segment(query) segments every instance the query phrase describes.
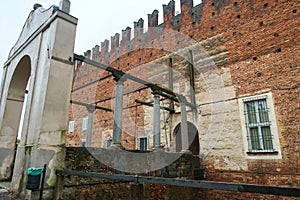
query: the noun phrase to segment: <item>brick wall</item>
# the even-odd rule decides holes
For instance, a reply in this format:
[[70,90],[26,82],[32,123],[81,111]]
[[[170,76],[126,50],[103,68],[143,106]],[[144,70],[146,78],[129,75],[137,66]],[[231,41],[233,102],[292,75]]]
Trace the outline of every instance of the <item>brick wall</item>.
[[[187,58],[189,50],[193,52],[192,63],[197,70],[194,75],[196,104],[200,105],[201,114],[195,118],[190,112],[187,117],[199,130],[200,154],[207,169],[206,179],[210,180],[299,187],[300,165],[299,125],[300,119],[299,108],[300,40],[299,30],[300,24],[300,3],[295,0],[269,0],[253,1],[207,0],[200,4],[193,7],[191,1],[182,1],[182,13],[174,17],[173,2],[164,6],[164,23],[158,25],[156,11],[149,15],[148,32],[139,34],[131,38],[129,28],[122,32],[121,42],[117,33],[113,38],[109,52],[109,41],[105,41],[91,50],[85,53],[86,57],[147,80],[168,87],[173,87],[174,91],[186,95],[190,101],[190,86],[183,85],[192,79],[188,69],[189,63]],[[267,159],[247,159],[245,155],[245,148],[243,144],[238,98],[247,95],[260,94],[267,91],[272,93],[282,159],[271,160]],[[142,85],[127,81],[124,87],[124,128],[122,138],[122,145],[127,149],[137,149],[137,136],[150,134],[150,150],[152,143],[152,107],[138,106],[134,100],[152,101],[151,90],[147,89]],[[109,73],[78,62],[74,82],[74,89],[99,79],[95,83],[79,89],[72,93],[72,99],[113,109],[115,82],[112,76],[104,79]],[[113,113],[98,109],[94,114],[92,147],[105,147],[106,138],[112,137]],[[167,106],[174,105],[176,113],[161,112],[161,121],[162,133],[167,133],[162,136],[162,145],[174,150],[175,138],[174,131],[180,120],[180,105],[164,99],[161,103]],[[70,120],[75,120],[76,129],[74,133],[68,133],[67,146],[81,146],[81,139],[85,139],[85,131],[81,131],[82,118],[88,115],[85,107],[75,105],[71,105]],[[203,195],[215,195],[216,199],[228,199],[231,193],[204,191]],[[177,73],[171,80],[168,70],[170,67]],[[209,57],[214,66],[206,62]],[[179,81],[182,76],[184,79],[183,84]],[[151,27],[157,27],[163,29],[155,29]],[[203,51],[196,51],[199,47]],[[169,85],[170,80],[173,84]]]
[[[63,199],[131,199],[131,186],[134,184],[129,182],[116,181],[94,178],[88,178],[73,176],[68,176],[63,179],[64,187],[62,194]],[[87,172],[98,172],[110,174],[116,172],[116,171],[102,163],[95,157],[96,152],[106,151],[104,149],[94,148],[88,148],[68,147],[66,154],[65,165],[66,169]],[[185,154],[169,165],[162,169],[139,175],[172,178],[193,179],[193,167],[191,155],[185,155]],[[145,199],[163,199],[175,196],[173,188],[177,188],[176,195],[189,197],[191,189],[155,184],[144,184],[143,189]],[[163,152],[161,154],[169,154]],[[131,173],[125,173],[129,175]]]

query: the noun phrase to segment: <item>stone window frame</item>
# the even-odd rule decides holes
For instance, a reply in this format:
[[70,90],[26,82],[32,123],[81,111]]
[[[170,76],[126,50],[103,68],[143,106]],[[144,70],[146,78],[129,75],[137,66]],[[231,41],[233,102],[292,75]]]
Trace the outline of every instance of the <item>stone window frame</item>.
[[[149,140],[148,136],[138,136],[138,139],[137,146],[138,144],[137,148],[138,150],[147,151],[149,146]],[[141,139],[146,139],[146,149],[141,149],[140,147],[140,143]]]
[[[267,92],[265,93],[257,94],[253,95],[249,95],[243,96],[238,98],[238,102],[239,106],[241,123],[242,135],[244,148],[245,156],[248,159],[282,159],[280,144],[279,139],[278,130],[276,121],[276,117],[274,108],[274,104],[272,94],[271,92]],[[271,131],[272,137],[273,151],[267,150],[256,151],[254,150],[250,151],[249,138],[249,131],[247,125],[247,119],[246,112],[245,103],[253,101],[257,101],[260,100],[266,100],[268,111],[270,129]]]

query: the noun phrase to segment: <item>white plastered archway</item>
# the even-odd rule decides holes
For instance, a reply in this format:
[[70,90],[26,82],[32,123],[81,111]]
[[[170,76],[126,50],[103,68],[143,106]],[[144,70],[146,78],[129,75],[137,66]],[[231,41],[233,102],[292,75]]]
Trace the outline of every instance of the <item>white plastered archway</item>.
[[[0,180],[12,180],[11,190],[22,195],[29,195],[25,191],[27,172],[27,167],[42,167],[47,164],[46,186],[54,186],[56,181],[55,170],[63,168],[65,137],[68,121],[68,113],[72,83],[73,67],[72,63],[74,48],[77,19],[59,9],[66,9],[62,7],[53,6],[48,9],[39,8],[31,12],[24,26],[16,45],[12,49],[8,59],[5,64],[2,82],[0,90],[0,173]],[[15,153],[16,141],[24,99],[25,89],[30,76],[31,80],[28,89],[28,93],[22,129],[21,139]]]
[[25,97],[25,88],[29,79],[31,71],[31,62],[29,56],[24,56],[10,73],[6,75],[5,80],[7,80],[5,83],[2,97],[3,97],[3,101],[1,101],[1,111],[0,122],[1,126],[0,133],[0,141],[1,157],[2,163],[0,169],[0,179],[5,180],[10,179],[12,175],[15,154],[16,148],[16,141],[20,122],[22,109]]

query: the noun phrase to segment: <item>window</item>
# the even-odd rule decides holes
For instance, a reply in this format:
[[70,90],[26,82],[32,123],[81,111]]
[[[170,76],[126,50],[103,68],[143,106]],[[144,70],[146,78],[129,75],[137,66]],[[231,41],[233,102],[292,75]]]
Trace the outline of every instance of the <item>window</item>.
[[274,151],[271,132],[268,107],[267,104],[266,99],[259,99],[261,100],[256,100],[244,102],[245,110],[246,125],[248,134],[248,143],[249,151],[252,152],[260,152],[258,151],[266,152],[270,152]]
[[69,131],[70,133],[75,131],[74,130],[75,121],[70,121],[69,124]]
[[138,149],[140,150],[144,150],[144,151],[148,150],[148,140],[147,142],[148,138],[145,136],[140,136],[138,139]]
[[110,138],[106,140],[106,147],[108,148],[112,146],[112,139]]
[[85,117],[84,119],[83,117],[82,125],[82,129],[83,131],[87,130],[88,118],[89,117]]
[[281,155],[279,139],[274,108],[273,103],[272,93],[268,91],[268,93],[246,97],[238,98],[239,105],[242,130],[242,135],[246,158],[253,159],[281,159]]
[[81,142],[82,147],[86,147],[86,139],[82,139]]

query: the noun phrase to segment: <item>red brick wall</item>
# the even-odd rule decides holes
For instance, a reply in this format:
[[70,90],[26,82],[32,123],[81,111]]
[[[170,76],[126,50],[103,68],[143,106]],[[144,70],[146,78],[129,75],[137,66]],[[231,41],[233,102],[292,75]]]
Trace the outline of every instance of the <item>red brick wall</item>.
[[[122,181],[104,179],[73,176],[59,177],[63,178],[64,186],[61,196],[64,199],[79,199],[77,200],[88,199],[92,200],[97,199],[131,199],[131,187],[133,183]],[[89,172],[97,172],[110,174],[115,172],[114,170],[102,163],[94,157],[98,149],[94,148],[95,149],[78,148],[68,147],[66,151],[65,167],[70,170]],[[180,177],[183,179],[192,179],[193,175],[193,165],[191,162],[191,155],[186,154],[177,159],[170,165],[156,171],[143,174],[145,176],[152,176],[172,178]],[[145,182],[141,195],[146,199],[173,199],[179,197],[183,199],[191,196],[191,188],[178,187],[172,186],[167,186],[159,184],[146,184]],[[169,153],[160,152],[164,155]],[[178,191],[174,192],[174,187]],[[125,174],[130,175],[130,172]],[[93,153],[90,152],[91,149]]]
[[[216,169],[210,160],[203,161],[207,167],[207,172],[206,176],[208,180],[291,186],[300,188],[300,141],[299,137],[300,109],[299,99],[300,71],[300,3],[296,0],[237,0],[233,1],[227,0],[205,0],[202,4],[190,9],[186,3],[182,5],[184,11],[181,16],[172,16],[172,12],[165,12],[165,23],[158,26],[170,29],[174,29],[198,42],[208,39],[219,34],[223,36],[223,43],[228,53],[227,62],[220,63],[217,67],[225,67],[230,69],[233,83],[237,97],[246,94],[254,94],[258,91],[267,90],[271,91],[274,99],[274,104],[282,155],[282,160],[247,160],[248,171],[223,171]],[[189,45],[186,38],[179,39],[174,32],[160,35],[152,29],[147,34],[143,34],[128,41],[124,38],[120,45],[109,52],[106,42],[99,52],[99,47],[95,47],[92,52],[87,52],[86,56],[98,61],[104,64],[108,64],[114,68],[129,72],[139,67],[139,71],[134,73],[146,80],[149,76],[147,67],[143,68],[144,64],[160,59],[164,56],[175,58],[172,52]],[[122,137],[122,145],[128,149],[136,149],[136,135],[143,134],[144,116],[143,107],[135,107],[134,99],[138,99],[146,101],[152,101],[150,91],[146,89],[124,95],[124,109],[128,110],[129,115],[125,117],[137,123],[140,127],[134,127],[128,123],[123,124],[125,132]],[[96,103],[96,105],[113,109],[115,81],[111,77],[76,91],[72,92],[72,99],[87,103]],[[112,130],[113,122],[113,114],[107,111],[97,110],[94,117],[93,140],[93,146],[100,147],[104,144],[102,133]],[[67,145],[79,147],[81,138],[85,138],[85,133],[81,131],[81,126],[82,117],[87,116],[87,110],[83,107],[71,105],[70,119],[75,120],[77,131],[68,134]],[[87,65],[78,64],[74,84],[75,88],[107,75],[108,73]],[[130,92],[143,87],[125,81],[125,93]],[[178,60],[174,59],[176,69],[181,67]],[[212,44],[203,48],[208,49],[216,44]],[[221,198],[222,194],[217,193],[216,198]],[[162,48],[167,45],[172,51]],[[135,130],[135,132],[126,133],[126,130]],[[228,193],[224,193],[223,199],[227,198]]]

